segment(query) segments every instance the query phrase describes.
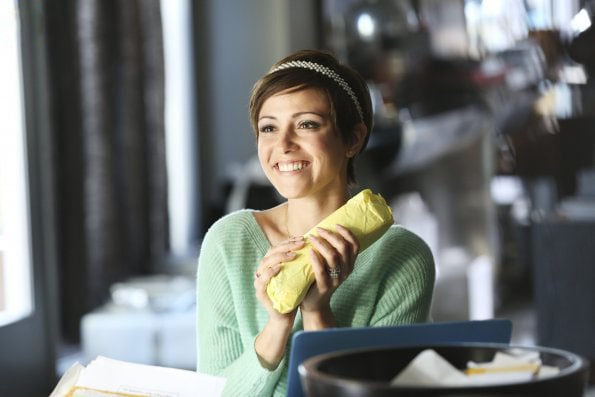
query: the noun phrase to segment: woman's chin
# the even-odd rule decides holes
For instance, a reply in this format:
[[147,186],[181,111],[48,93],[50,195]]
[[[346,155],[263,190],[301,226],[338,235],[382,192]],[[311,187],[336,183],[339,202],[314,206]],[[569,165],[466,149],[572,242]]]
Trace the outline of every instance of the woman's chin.
[[299,189],[286,187],[281,187],[275,186],[276,190],[277,190],[278,194],[287,200],[292,199],[296,199],[304,197],[307,195],[303,189]]

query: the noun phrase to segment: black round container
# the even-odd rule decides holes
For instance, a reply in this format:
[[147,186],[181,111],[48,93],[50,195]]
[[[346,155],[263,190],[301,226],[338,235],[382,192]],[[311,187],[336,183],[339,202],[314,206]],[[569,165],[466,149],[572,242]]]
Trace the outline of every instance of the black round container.
[[[502,344],[453,344],[436,346],[422,346],[403,348],[364,349],[338,352],[315,356],[304,362],[299,369],[306,396],[311,397],[340,397],[429,396],[554,396],[573,397],[583,396],[587,387],[588,371],[588,362],[578,355],[562,350],[543,347],[524,347]],[[391,386],[389,382],[415,358],[417,354],[426,349],[433,349],[454,366],[460,369],[466,368],[468,361],[482,362],[491,361],[497,351],[505,351],[512,348],[528,351],[539,351],[542,364],[557,367],[561,370],[557,375],[551,377],[522,382],[466,387],[414,387]]]

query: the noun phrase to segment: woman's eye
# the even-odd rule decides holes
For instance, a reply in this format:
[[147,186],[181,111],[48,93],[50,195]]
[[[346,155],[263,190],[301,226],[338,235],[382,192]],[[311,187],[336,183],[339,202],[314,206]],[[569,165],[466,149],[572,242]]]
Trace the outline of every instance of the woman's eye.
[[259,128],[259,132],[261,133],[265,133],[272,132],[274,130],[273,126],[269,125],[264,125]]
[[298,124],[299,128],[306,129],[315,129],[320,127],[320,124],[316,122],[308,120],[300,123]]

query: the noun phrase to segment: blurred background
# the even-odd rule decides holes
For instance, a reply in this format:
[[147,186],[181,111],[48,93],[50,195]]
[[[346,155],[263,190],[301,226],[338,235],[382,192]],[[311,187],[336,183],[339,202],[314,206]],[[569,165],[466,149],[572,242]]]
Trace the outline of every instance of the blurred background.
[[369,187],[382,194],[393,208],[396,220],[425,238],[433,252],[438,270],[432,316],[435,322],[500,317],[513,319],[513,342],[564,348],[595,361],[595,44],[595,2],[588,0],[233,0],[5,0],[0,3],[1,54],[0,215],[0,393],[4,396],[47,396],[66,369],[76,361],[86,364],[98,355],[142,363],[194,369],[196,362],[194,298],[196,266],[202,235],[217,218],[238,208],[266,208],[281,201],[259,170],[247,109],[251,86],[277,60],[298,48],[326,48],[361,72],[368,83],[375,110],[375,126],[367,149],[357,161],[358,188]]

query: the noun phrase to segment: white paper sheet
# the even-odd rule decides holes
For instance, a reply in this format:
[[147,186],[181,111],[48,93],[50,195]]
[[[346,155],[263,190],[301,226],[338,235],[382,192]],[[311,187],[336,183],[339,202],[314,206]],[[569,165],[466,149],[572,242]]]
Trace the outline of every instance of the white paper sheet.
[[73,376],[76,376],[76,382],[72,387],[82,389],[88,389],[126,395],[137,395],[151,397],[193,397],[197,396],[214,397],[220,397],[225,383],[225,378],[198,373],[193,371],[132,363],[99,356],[76,374],[67,372],[56,388],[50,397],[61,397],[67,394],[58,394],[71,384]]

